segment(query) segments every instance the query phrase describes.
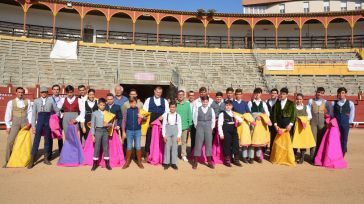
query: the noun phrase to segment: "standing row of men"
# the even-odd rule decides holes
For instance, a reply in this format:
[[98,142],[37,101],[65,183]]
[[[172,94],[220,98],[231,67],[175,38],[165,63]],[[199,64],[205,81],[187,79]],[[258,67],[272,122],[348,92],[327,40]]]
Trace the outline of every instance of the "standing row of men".
[[[48,96],[48,90],[45,86],[40,88],[41,97],[32,102],[24,99],[24,90],[21,86],[16,89],[16,98],[8,102],[6,110],[5,119],[8,135],[4,168],[10,157],[16,136],[20,129],[32,127],[32,131],[35,136],[32,149],[32,155],[29,168],[33,167],[35,163],[41,136],[43,133],[45,142],[44,163],[51,165],[53,140],[50,133],[49,120],[51,114],[57,114],[64,132],[67,132],[68,123],[79,124],[81,138],[84,142],[89,134],[91,115],[97,108],[97,101],[94,89],[86,90],[86,86],[78,86],[79,94],[78,98],[74,92],[74,87],[69,85],[65,89],[66,97],[60,97],[60,85],[53,85],[52,90],[52,96]],[[225,110],[225,101],[232,101],[233,111],[240,114],[249,113],[256,115],[261,112],[269,115],[274,124],[270,127],[271,137],[270,147],[279,128],[291,130],[296,118],[294,117],[295,107],[294,102],[287,100],[288,88],[282,88],[279,94],[277,89],[271,89],[270,94],[270,99],[263,101],[260,97],[263,89],[257,88],[253,91],[254,98],[248,102],[242,101],[242,89],[226,88],[226,100],[223,99],[223,93],[217,92],[215,101],[207,96],[207,89],[203,86],[199,91],[199,97],[195,100],[195,93],[190,90],[187,94],[182,90],[178,91],[176,99],[177,105],[177,113],[181,116],[182,128],[182,138],[181,157],[183,161],[187,161],[187,146],[188,136],[191,136],[191,152],[198,141],[198,147],[201,141],[194,138],[201,133],[196,132],[196,125],[207,118],[201,118],[201,114],[205,115],[212,110],[211,126],[215,127],[215,123],[220,113]],[[320,87],[316,89],[316,96],[307,103],[312,115],[311,126],[317,144],[319,145],[325,131],[325,115],[331,115],[337,118],[340,128],[343,154],[347,152],[347,141],[349,130],[349,124],[353,122],[355,109],[353,102],[346,100],[347,90],[343,87],[338,89],[338,99],[331,104],[323,98],[325,92],[324,88]],[[169,101],[162,97],[162,88],[157,86],[154,90],[154,96],[147,98],[144,104],[138,99],[137,107],[142,108],[151,114],[150,122],[161,119],[164,113],[169,113]],[[110,93],[106,96],[107,105],[106,110],[116,114],[116,131],[122,127],[122,115],[130,106],[128,99],[123,95],[123,87],[118,84],[115,88],[115,96]],[[255,156],[260,159],[261,149],[252,147],[242,147],[242,161],[251,163]],[[151,126],[147,132],[145,146],[145,157],[147,158],[150,152],[151,132]],[[136,89],[131,89],[129,94],[130,98],[138,98]],[[58,139],[58,147],[61,152],[63,142],[62,139]],[[205,152],[210,165],[211,159],[211,152]],[[314,147],[311,151],[311,156],[315,155]],[[123,143],[125,152],[127,142]],[[211,145],[209,141],[204,145]]]

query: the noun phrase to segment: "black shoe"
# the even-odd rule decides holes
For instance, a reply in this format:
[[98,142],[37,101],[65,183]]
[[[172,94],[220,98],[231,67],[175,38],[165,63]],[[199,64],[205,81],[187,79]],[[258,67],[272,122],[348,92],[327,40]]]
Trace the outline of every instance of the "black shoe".
[[105,160],[105,166],[107,170],[112,170],[111,166],[110,168],[109,160]]
[[48,165],[52,165],[48,158],[50,157],[48,155],[44,155],[44,164]]
[[192,168],[195,169],[197,169],[198,164],[197,160],[198,162],[198,157],[194,157],[192,164]]
[[249,164],[253,164],[254,163],[253,159],[249,158],[248,157],[248,162]]
[[27,167],[28,169],[32,169],[34,166],[34,158],[32,155],[29,163]]
[[178,168],[176,164],[172,164],[171,166],[174,170],[178,170]]
[[262,163],[262,162],[261,158],[256,158],[256,160],[258,163]]
[[244,163],[248,163],[248,158],[244,158],[243,156],[242,161]]
[[164,170],[167,170],[168,169],[170,165],[168,164],[163,164]]
[[303,164],[304,160],[304,158],[305,154],[303,153],[301,153],[301,155],[299,159],[298,164]]
[[3,168],[7,168],[7,164],[5,164],[1,167]]
[[238,159],[234,159],[234,162],[233,163],[235,166],[242,167],[242,165]]
[[97,163],[98,161],[99,160],[95,160],[94,159],[93,164],[91,171],[95,171],[98,167]]

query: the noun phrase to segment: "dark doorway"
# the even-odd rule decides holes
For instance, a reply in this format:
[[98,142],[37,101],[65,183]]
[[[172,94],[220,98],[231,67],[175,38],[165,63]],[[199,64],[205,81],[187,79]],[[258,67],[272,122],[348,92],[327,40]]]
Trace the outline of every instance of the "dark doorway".
[[93,38],[94,30],[92,29],[85,28],[84,30],[84,34],[83,41],[86,42],[93,42]]
[[177,88],[171,84],[169,85],[148,85],[142,84],[144,85],[136,84],[120,84],[124,89],[124,95],[128,97],[129,95],[130,89],[136,89],[138,94],[138,98],[144,103],[145,100],[149,97],[153,96],[155,86],[161,86],[163,90],[162,98],[163,97],[169,99],[174,98],[172,99],[176,98]]

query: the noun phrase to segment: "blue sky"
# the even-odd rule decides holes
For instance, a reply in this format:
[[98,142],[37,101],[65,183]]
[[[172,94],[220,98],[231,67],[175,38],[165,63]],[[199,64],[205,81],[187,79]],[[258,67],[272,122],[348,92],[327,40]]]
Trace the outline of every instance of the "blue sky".
[[242,13],[243,9],[241,0],[73,0],[73,1],[94,3],[112,5],[124,6],[133,7],[150,8],[157,9],[180,10],[191,11],[195,11],[200,8],[202,8],[206,10],[210,9],[214,9],[218,12],[229,13]]

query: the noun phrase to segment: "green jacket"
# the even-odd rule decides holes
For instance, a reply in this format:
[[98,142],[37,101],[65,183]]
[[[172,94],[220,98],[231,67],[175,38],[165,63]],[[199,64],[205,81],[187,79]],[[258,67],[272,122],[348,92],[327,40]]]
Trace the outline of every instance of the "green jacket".
[[274,110],[273,124],[278,123],[277,121],[281,119],[282,118],[290,118],[290,123],[294,124],[296,120],[296,114],[297,116],[296,109],[294,102],[291,101],[287,99],[287,101],[283,110],[282,110],[280,101],[277,101],[275,105]]
[[182,123],[182,130],[186,130],[191,127],[192,123],[192,112],[190,104],[187,100],[184,100],[181,104],[178,100],[177,102],[177,106],[176,111],[180,115]]

